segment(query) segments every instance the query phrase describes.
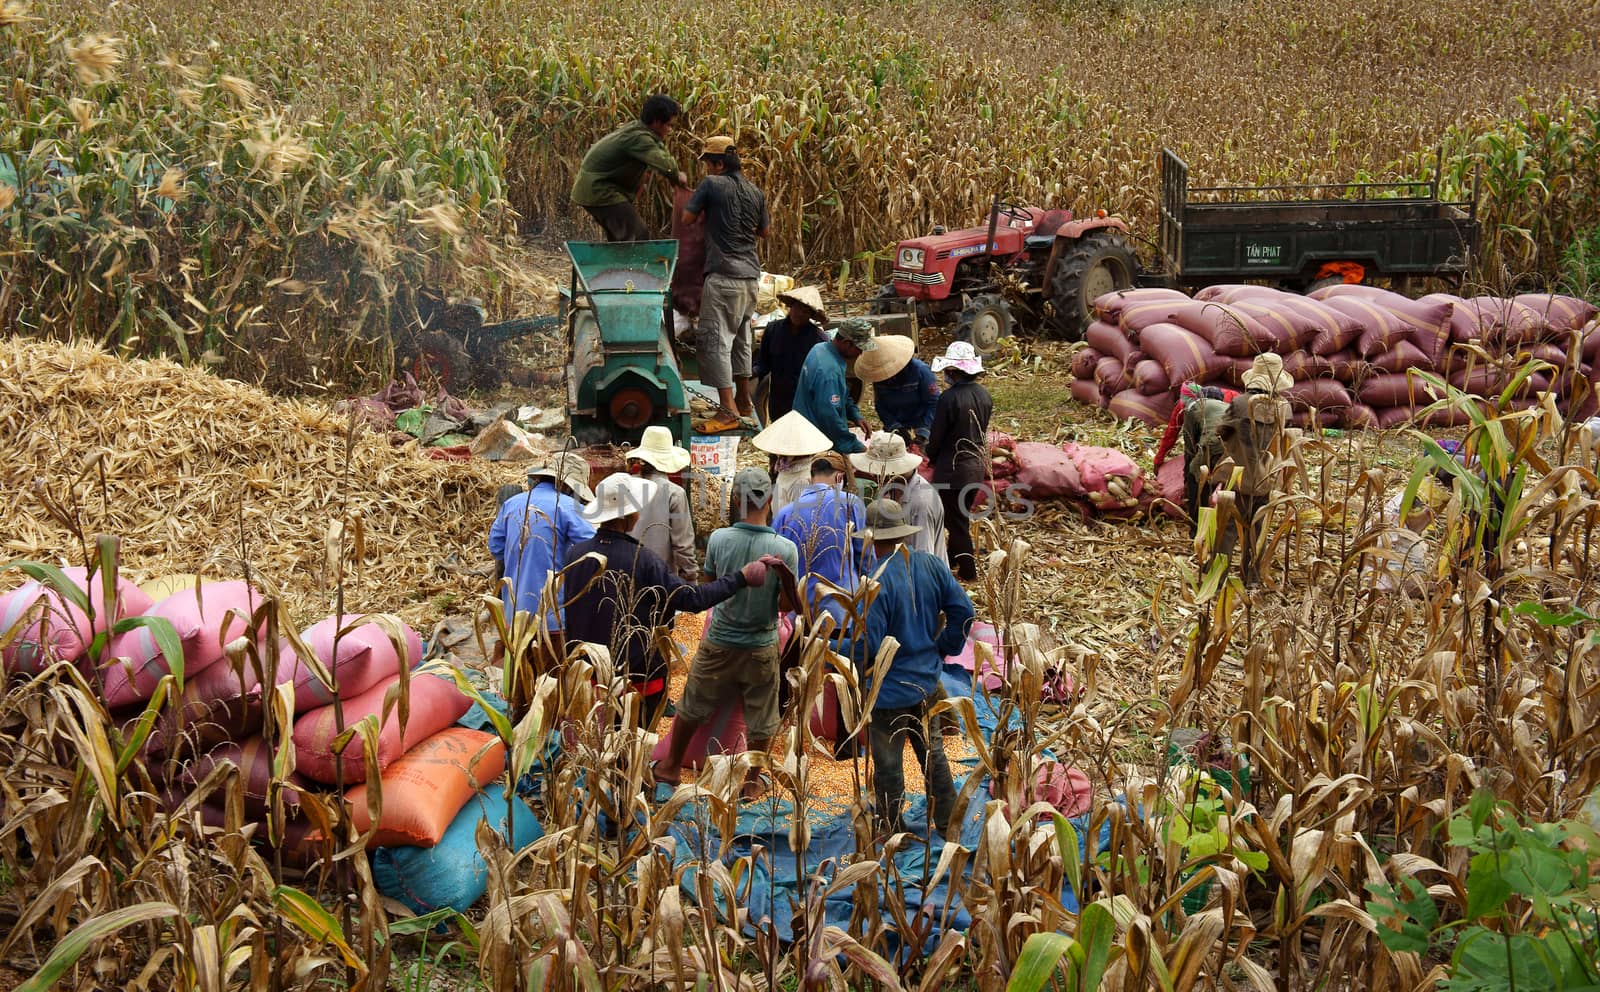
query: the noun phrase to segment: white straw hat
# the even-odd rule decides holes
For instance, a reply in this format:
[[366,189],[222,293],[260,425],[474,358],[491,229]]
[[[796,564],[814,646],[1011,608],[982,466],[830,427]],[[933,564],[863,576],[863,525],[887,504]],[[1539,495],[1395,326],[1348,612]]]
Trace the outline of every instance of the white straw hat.
[[690,463],[691,457],[688,451],[675,445],[670,431],[666,427],[657,425],[645,428],[639,446],[627,453],[627,458],[642,460],[662,472],[670,474],[681,471]]
[[591,524],[599,524],[623,518],[630,514],[640,512],[654,494],[655,483],[650,480],[622,472],[612,474],[601,480],[597,487],[593,500],[581,509],[581,516]]
[[788,306],[798,305],[811,311],[813,316],[819,320],[825,320],[827,315],[825,305],[820,293],[814,286],[802,286],[778,295],[777,299],[779,303]]
[[1274,394],[1287,390],[1293,386],[1293,378],[1285,371],[1282,356],[1269,352],[1257,355],[1250,368],[1241,377],[1242,384],[1246,390]]
[[530,478],[541,477],[553,479],[558,485],[565,485],[579,500],[588,501],[595,497],[588,484],[590,473],[590,466],[584,458],[571,452],[560,452],[544,465],[533,468],[528,473]]
[[881,478],[888,476],[899,476],[915,471],[922,463],[922,457],[908,452],[904,438],[900,434],[880,431],[873,434],[866,443],[865,450],[848,456],[857,470]]

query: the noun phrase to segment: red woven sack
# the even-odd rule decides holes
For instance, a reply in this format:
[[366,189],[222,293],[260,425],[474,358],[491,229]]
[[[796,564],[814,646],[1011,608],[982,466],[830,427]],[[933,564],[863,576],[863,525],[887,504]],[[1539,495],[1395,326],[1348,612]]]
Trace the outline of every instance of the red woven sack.
[[1390,349],[1399,341],[1406,337],[1409,325],[1397,315],[1373,302],[1364,299],[1339,297],[1326,300],[1328,307],[1344,314],[1360,324],[1362,330],[1355,343],[1356,351],[1364,357],[1370,358]]
[[1072,375],[1077,378],[1084,379],[1092,379],[1095,366],[1104,354],[1091,347],[1081,349],[1074,354],[1070,368]]
[[1163,366],[1159,362],[1152,359],[1142,359],[1133,368],[1133,379],[1135,388],[1147,395],[1155,395],[1170,391],[1171,383]]
[[1391,348],[1371,359],[1370,363],[1373,368],[1381,372],[1403,372],[1409,369],[1431,371],[1434,367],[1432,359],[1410,340],[1402,339]]
[[1117,393],[1108,403],[1108,410],[1119,420],[1133,418],[1152,426],[1164,425],[1177,401],[1175,393],[1171,392],[1154,395],[1145,394],[1135,388]]
[[1342,384],[1330,379],[1310,379],[1294,384],[1284,395],[1294,409],[1316,408],[1325,410],[1350,406],[1354,401],[1347,388]]
[[1209,342],[1218,355],[1236,356],[1254,355],[1264,351],[1279,351],[1292,350],[1293,342],[1290,335],[1279,328],[1265,326],[1239,307],[1215,302],[1196,303],[1170,308],[1167,314],[1169,322],[1192,332]]
[[1126,310],[1132,307],[1154,303],[1174,303],[1187,301],[1189,297],[1183,292],[1171,289],[1150,287],[1118,291],[1102,295],[1093,300],[1091,306],[1095,317],[1099,320],[1114,324],[1119,323]]
[[1099,385],[1093,378],[1085,378],[1081,377],[1073,379],[1070,388],[1070,393],[1074,400],[1083,404],[1098,407],[1104,407],[1106,402],[1101,393]]
[[[454,682],[431,675],[414,675],[409,682],[409,717],[402,734],[398,705],[391,710],[378,735],[377,765],[381,772],[414,744],[434,735],[459,719],[471,707],[471,701],[458,690]],[[298,768],[311,779],[329,785],[337,784],[336,769],[341,760],[332,750],[338,731],[332,705],[307,712],[295,721],[293,733]],[[368,715],[382,718],[385,694],[400,681],[397,675],[342,703],[345,727],[353,726]],[[363,738],[356,734],[342,753],[343,781],[348,785],[365,781],[367,773]]]
[[1376,374],[1362,382],[1357,391],[1361,402],[1375,408],[1385,408],[1401,406],[1423,408],[1434,400],[1425,382],[1419,378],[1411,377],[1402,372]]
[[1515,297],[1515,302],[1529,308],[1541,318],[1550,334],[1563,336],[1582,327],[1596,316],[1600,310],[1587,301],[1575,297],[1553,294],[1523,294]]
[[1119,326],[1096,320],[1088,329],[1085,339],[1089,347],[1106,357],[1113,357],[1126,364],[1130,363],[1137,351],[1136,347]]
[[1371,407],[1357,403],[1345,408],[1341,412],[1340,426],[1346,429],[1358,430],[1372,429],[1378,426],[1377,414]]
[[1204,338],[1177,325],[1162,323],[1149,326],[1141,332],[1140,346],[1147,356],[1160,362],[1166,371],[1170,382],[1177,383],[1192,381],[1207,382],[1229,367],[1229,357],[1218,355]]
[[1332,362],[1325,356],[1317,355],[1301,350],[1284,356],[1284,370],[1297,381],[1306,379],[1332,377]]
[[1411,425],[1420,408],[1407,405],[1376,410],[1379,429],[1388,430]]
[[1095,379],[1103,393],[1109,395],[1131,387],[1132,381],[1128,366],[1119,359],[1112,356],[1106,356],[1096,364]]

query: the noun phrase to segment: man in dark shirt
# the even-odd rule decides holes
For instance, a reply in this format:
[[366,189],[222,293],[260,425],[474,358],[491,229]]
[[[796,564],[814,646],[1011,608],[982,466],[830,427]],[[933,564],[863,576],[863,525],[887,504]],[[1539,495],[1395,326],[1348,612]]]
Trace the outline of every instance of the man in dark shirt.
[[698,585],[681,580],[662,559],[641,545],[629,534],[642,508],[651,499],[654,482],[637,476],[617,472],[599,483],[594,502],[583,509],[583,517],[597,529],[593,538],[571,546],[565,559],[566,641],[581,641],[607,646],[618,669],[643,698],[636,717],[644,728],[653,727],[663,714],[668,697],[668,664],[654,644],[657,629],[671,623],[676,612],[701,612],[723,602],[745,587],[766,582],[766,564],[759,559],[714,580]]
[[680,104],[664,94],[655,94],[645,101],[639,120],[628,123],[606,135],[591,146],[583,159],[570,194],[572,202],[584,208],[600,225],[608,242],[650,240],[651,234],[632,203],[647,171],[656,171],[679,186],[687,186],[687,179],[666,147],[665,138],[676,124],[681,114]]
[[766,423],[771,424],[793,410],[795,392],[803,365],[812,346],[829,341],[821,326],[826,319],[820,294],[815,288],[807,286],[782,294],[777,299],[788,307],[786,316],[767,324],[753,361],[753,375],[756,379],[769,378],[769,392],[766,407]]
[[705,279],[700,306],[698,356],[701,383],[718,390],[721,411],[704,429],[709,434],[739,427],[740,417],[749,418],[754,410],[751,391],[752,357],[750,319],[754,315],[761,271],[755,245],[769,230],[769,217],[763,193],[742,175],[741,161],[731,138],[716,135],[705,142],[701,156],[708,174],[692,194],[684,210],[685,221],[705,219]]

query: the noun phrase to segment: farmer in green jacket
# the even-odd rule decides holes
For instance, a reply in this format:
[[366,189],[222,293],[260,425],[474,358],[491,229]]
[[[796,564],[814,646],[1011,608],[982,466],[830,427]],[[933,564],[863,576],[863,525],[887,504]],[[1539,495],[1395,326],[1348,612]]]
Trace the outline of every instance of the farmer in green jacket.
[[654,94],[645,101],[639,119],[616,129],[593,144],[582,161],[570,195],[572,202],[584,208],[602,228],[608,242],[650,240],[651,234],[632,203],[647,170],[654,170],[679,186],[687,187],[687,177],[665,146],[665,139],[681,115],[681,106],[666,94]]

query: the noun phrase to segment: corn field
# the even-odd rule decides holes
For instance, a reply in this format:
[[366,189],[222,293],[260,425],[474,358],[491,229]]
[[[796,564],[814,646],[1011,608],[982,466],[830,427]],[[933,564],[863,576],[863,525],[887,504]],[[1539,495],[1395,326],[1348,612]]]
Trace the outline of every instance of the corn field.
[[[506,743],[506,792],[533,784],[544,837],[522,850],[481,829],[489,893],[472,913],[413,917],[380,897],[348,805],[302,790],[296,815],[320,837],[310,848],[287,840],[293,693],[269,693],[261,731],[274,756],[265,822],[251,823],[239,770],[224,762],[169,803],[175,769],[142,756],[182,686],[169,674],[138,717],[114,720],[87,675],[66,662],[6,680],[0,699],[0,987],[26,989],[844,989],[1378,989],[1594,987],[1600,943],[1592,853],[1600,843],[1599,447],[1549,404],[1514,413],[1436,383],[1444,402],[1472,412],[1466,462],[1408,435],[1406,467],[1356,435],[1293,437],[1257,541],[1261,583],[1247,586],[1219,545],[1239,523],[1226,493],[1196,533],[1150,522],[1144,535],[1168,566],[1112,651],[1055,638],[1039,601],[1038,530],[996,518],[975,603],[1004,643],[1002,684],[941,705],[974,757],[960,797],[978,828],[936,852],[917,834],[874,835],[864,757],[843,818],[847,854],[797,868],[782,927],[748,909],[778,855],[724,843],[779,807],[737,802],[747,769],[758,765],[792,809],[783,853],[804,862],[819,745],[805,719],[790,719],[769,755],[725,756],[662,801],[651,802],[650,736],[616,726],[633,700],[604,648],[558,649],[526,613],[508,617],[492,594],[476,601],[480,638],[507,644],[504,665],[468,671],[428,662],[471,694],[507,701],[492,730]],[[1562,264],[1600,228],[1600,14],[1590,5],[1402,0],[1374,12],[1284,0],[914,5],[905,2],[552,5],[507,0],[154,3],[0,0],[0,51],[8,78],[0,140],[0,319],[13,334],[88,338],[127,355],[162,353],[286,391],[332,390],[385,377],[425,285],[481,294],[497,309],[534,305],[544,289],[518,259],[522,238],[591,230],[565,200],[583,148],[662,89],[688,108],[673,150],[687,164],[705,134],[735,133],[775,212],[767,266],[862,280],[897,237],[977,219],[995,194],[1127,214],[1139,233],[1153,230],[1157,151],[1174,146],[1199,177],[1253,183],[1427,177],[1442,146],[1447,194],[1484,182],[1482,279],[1499,287],[1574,278]],[[300,624],[279,576],[244,550],[215,559],[268,594],[226,660],[270,687]],[[41,509],[74,538],[51,557],[115,574],[123,552],[94,459]],[[830,648],[833,619],[807,616],[790,717],[809,713],[831,686],[855,735],[871,721],[867,678]],[[1430,474],[1449,492],[1426,536],[1427,568],[1413,595],[1379,591],[1374,575],[1395,557],[1385,502],[1411,503]],[[380,569],[355,517],[333,520],[299,561]],[[1087,813],[1069,818],[1040,797],[1039,772],[1056,761],[1083,770],[1093,787]],[[1068,706],[1045,705],[1042,684],[1065,671],[1082,691]],[[1177,668],[1177,678],[1130,694],[1124,668]],[[24,573],[64,585],[42,562],[8,562],[0,589]],[[840,604],[859,619],[878,592],[870,582]],[[647,186],[646,216],[664,221],[663,190]],[[330,481],[324,507],[353,498]]]
[[[473,0],[444,9],[414,0],[338,0],[306,12],[259,0],[203,4],[105,4],[60,0],[34,11],[8,0],[1,19],[10,85],[0,178],[9,188],[0,319],[31,334],[87,335],[128,350],[204,358],[237,376],[291,390],[370,380],[385,370],[387,344],[415,321],[410,297],[424,281],[486,297],[501,308],[538,301],[518,284],[512,231],[593,234],[566,197],[586,144],[636,112],[644,93],[671,91],[687,109],[672,149],[686,165],[709,133],[737,135],[751,176],[768,190],[775,226],[764,251],[768,268],[871,280],[886,249],[901,237],[978,222],[996,191],[1045,204],[1122,212],[1151,247],[1159,148],[1172,145],[1209,182],[1313,182],[1424,176],[1442,146],[1455,190],[1481,172],[1489,226],[1481,273],[1533,284],[1556,280],[1569,239],[1600,224],[1595,190],[1600,26],[1592,6],[1482,0],[1446,5],[1406,0],[1369,19],[1335,5],[1259,0],[1225,6],[1187,2],[961,4],[930,11],[907,3],[552,5]],[[665,223],[665,189],[646,186],[646,218]]]
[[[1033,549],[997,519],[976,606],[1001,632],[1006,675],[999,687],[941,704],[977,754],[960,799],[981,826],[909,877],[895,858],[926,842],[914,834],[874,837],[864,787],[847,798],[851,853],[801,872],[786,931],[743,910],[753,887],[772,877],[774,852],[729,848],[752,809],[736,799],[748,766],[763,766],[794,808],[786,830],[793,852],[807,849],[813,740],[804,719],[789,724],[771,754],[716,758],[697,780],[651,803],[648,736],[612,723],[632,703],[603,646],[559,652],[529,614],[506,617],[496,596],[484,596],[483,628],[508,644],[504,668],[477,675],[432,663],[473,695],[495,690],[510,706],[493,724],[507,746],[506,789],[531,774],[546,837],[514,854],[492,830],[478,833],[491,868],[483,915],[394,918],[375,892],[347,806],[301,792],[301,811],[330,842],[310,850],[284,841],[282,784],[294,768],[283,730],[294,717],[292,692],[273,695],[264,731],[276,754],[267,828],[245,826],[242,784],[223,762],[170,813],[154,799],[169,774],[138,755],[174,684],[169,674],[140,720],[117,724],[72,664],[11,684],[0,705],[3,962],[35,971],[25,987],[239,988],[406,987],[418,976],[501,990],[631,988],[1041,988],[1052,979],[1080,989],[1422,989],[1514,972],[1507,954],[1562,961],[1567,981],[1594,980],[1596,900],[1587,860],[1600,818],[1600,666],[1593,598],[1600,505],[1594,434],[1562,424],[1551,406],[1503,415],[1438,383],[1446,401],[1475,413],[1464,441],[1473,469],[1432,444],[1409,476],[1386,471],[1347,438],[1294,438],[1277,466],[1284,484],[1257,536],[1262,584],[1247,588],[1215,543],[1236,521],[1228,494],[1202,516],[1158,651],[1182,657],[1181,675],[1165,698],[1118,699],[1103,692],[1109,658],[1043,637],[1021,592]],[[1430,472],[1450,481],[1417,595],[1379,592],[1372,576],[1393,554],[1379,508],[1397,492],[1409,501]],[[792,712],[807,713],[831,682],[855,733],[870,719],[872,693],[826,640],[836,621],[820,611],[805,624]],[[1081,768],[1095,785],[1088,812],[1070,821],[1039,798],[1037,770],[1055,759]],[[72,517],[84,536],[78,553],[114,572],[118,542],[87,538],[94,499]],[[278,653],[240,638],[228,656],[273,685]],[[1071,673],[1084,692],[1065,710],[1042,706],[1042,682],[1057,668]],[[1528,859],[1536,846],[1546,866],[1494,889],[1488,857]],[[429,968],[404,951],[442,922],[455,932]],[[295,620],[270,593],[258,617],[270,646]],[[1464,955],[1451,932],[1460,926],[1504,955]],[[847,619],[861,616],[878,591],[870,582],[841,604]],[[1134,734],[1153,735],[1154,760],[1128,761],[1127,743]],[[1164,762],[1168,745],[1199,733],[1192,759]],[[332,530],[328,555],[339,562],[360,535]],[[227,817],[207,830],[194,811],[221,801]],[[1000,713],[1003,731],[979,733],[978,709]],[[844,926],[826,912],[843,891],[852,910]],[[1551,880],[1551,861],[1576,873],[1566,889]],[[1075,913],[1057,896],[1064,881],[1083,903]],[[957,902],[968,917],[964,928],[944,924]]]

